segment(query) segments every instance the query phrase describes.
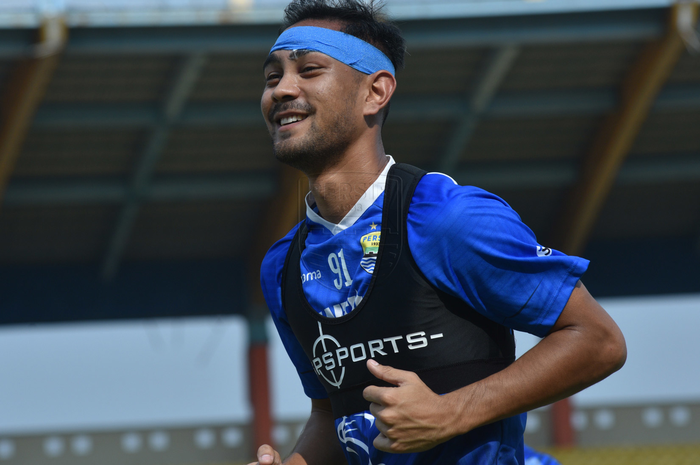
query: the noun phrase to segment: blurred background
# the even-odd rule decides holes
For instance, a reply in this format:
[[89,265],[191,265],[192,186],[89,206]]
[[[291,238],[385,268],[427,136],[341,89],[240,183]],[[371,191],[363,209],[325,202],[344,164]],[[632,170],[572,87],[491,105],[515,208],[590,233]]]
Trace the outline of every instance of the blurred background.
[[[273,441],[282,452],[291,449],[311,406],[268,318],[258,285],[258,267],[265,250],[298,221],[303,179],[275,163],[259,108],[263,61],[276,36],[285,0],[1,0],[0,9],[0,464],[116,464],[157,465],[246,463],[260,442]],[[593,261],[583,280],[627,335],[629,358],[623,370],[566,402],[532,412],[527,420],[526,443],[552,453],[565,464],[700,464],[700,362],[696,332],[700,324],[700,54],[698,3],[666,0],[386,0],[387,12],[405,32],[409,53],[384,133],[386,150],[398,160],[452,175],[459,183],[477,185],[502,196],[534,231],[541,243]],[[538,342],[533,336],[517,334],[519,355]]]

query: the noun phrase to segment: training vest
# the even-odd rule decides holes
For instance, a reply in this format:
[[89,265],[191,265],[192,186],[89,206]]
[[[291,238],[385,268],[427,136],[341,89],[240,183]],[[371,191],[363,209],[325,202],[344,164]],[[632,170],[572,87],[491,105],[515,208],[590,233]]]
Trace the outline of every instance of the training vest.
[[308,233],[305,221],[299,227],[286,256],[282,280],[282,303],[291,327],[329,396],[335,417],[349,416],[369,409],[369,402],[363,398],[362,391],[367,385],[390,386],[372,375],[366,367],[367,359],[372,358],[381,364],[415,372],[430,389],[439,394],[447,393],[482,379],[507,367],[515,359],[515,347],[512,332],[480,314],[462,300],[437,289],[428,282],[417,266],[409,250],[406,227],[408,211],[415,188],[425,172],[407,164],[394,164],[388,172],[384,195],[380,243],[375,269],[365,296],[355,309],[345,315],[335,318],[321,315],[310,306],[303,291],[299,259]]

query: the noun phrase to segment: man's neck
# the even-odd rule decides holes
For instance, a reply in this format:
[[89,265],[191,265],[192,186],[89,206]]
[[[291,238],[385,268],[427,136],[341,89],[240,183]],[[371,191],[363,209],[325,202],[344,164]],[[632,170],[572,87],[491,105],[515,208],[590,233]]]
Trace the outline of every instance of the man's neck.
[[331,223],[338,224],[350,211],[368,188],[376,181],[388,162],[388,158],[382,150],[369,156],[367,154],[349,155],[339,163],[317,175],[309,177],[310,189],[316,203],[320,216]]

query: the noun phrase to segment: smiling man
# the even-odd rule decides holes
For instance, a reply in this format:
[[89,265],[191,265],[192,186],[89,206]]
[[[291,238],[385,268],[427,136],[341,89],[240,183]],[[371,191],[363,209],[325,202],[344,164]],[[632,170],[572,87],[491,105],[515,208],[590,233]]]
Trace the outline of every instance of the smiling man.
[[[262,264],[261,284],[276,327],[313,406],[310,418],[286,464],[524,464],[523,437],[526,411],[564,398],[600,380],[621,367],[626,357],[625,341],[616,325],[580,282],[589,262],[543,247],[503,200],[478,188],[458,185],[449,177],[396,162],[384,152],[381,133],[396,86],[396,70],[402,68],[405,44],[397,28],[383,20],[374,5],[354,0],[296,0],[288,6],[281,34],[264,63],[265,88],[260,102],[278,159],[304,172],[308,177],[307,217],[271,248]],[[545,339],[515,362],[513,329],[530,332]],[[268,444],[258,448],[259,464],[283,464],[279,454]]]

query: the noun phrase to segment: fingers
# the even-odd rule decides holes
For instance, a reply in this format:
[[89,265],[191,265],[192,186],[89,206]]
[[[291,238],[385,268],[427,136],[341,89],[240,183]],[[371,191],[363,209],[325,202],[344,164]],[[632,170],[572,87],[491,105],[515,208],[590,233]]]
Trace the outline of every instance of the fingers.
[[[384,392],[388,389],[392,389],[394,388],[389,388],[374,386],[367,386],[363,391],[363,395],[364,399],[372,403],[371,405],[383,406],[386,401],[384,398]],[[375,416],[376,416],[376,413],[372,412]]]
[[374,447],[379,450],[386,452],[393,452],[391,447],[393,442],[382,433],[380,432],[373,442]]
[[257,456],[258,462],[253,462],[247,465],[281,465],[281,457],[278,452],[273,449],[270,445],[265,444],[265,445],[260,446],[257,452]]
[[388,366],[382,365],[370,358],[367,362],[367,366],[370,372],[376,377],[397,386],[413,381],[417,376],[416,374],[410,371],[401,370]]
[[382,411],[386,408],[378,402],[374,400],[370,400],[371,395],[367,396],[367,387],[364,392],[364,398],[369,401],[371,402],[370,405],[369,409],[371,414],[376,418],[380,416]]
[[[371,359],[367,361],[367,367],[372,374],[382,380],[400,387],[405,385],[416,384],[417,382],[422,383],[416,373],[382,365]],[[364,389],[363,394],[364,398],[369,401],[377,404],[386,405],[387,401],[387,396],[391,395],[395,388],[391,387],[380,387],[371,385]]]

